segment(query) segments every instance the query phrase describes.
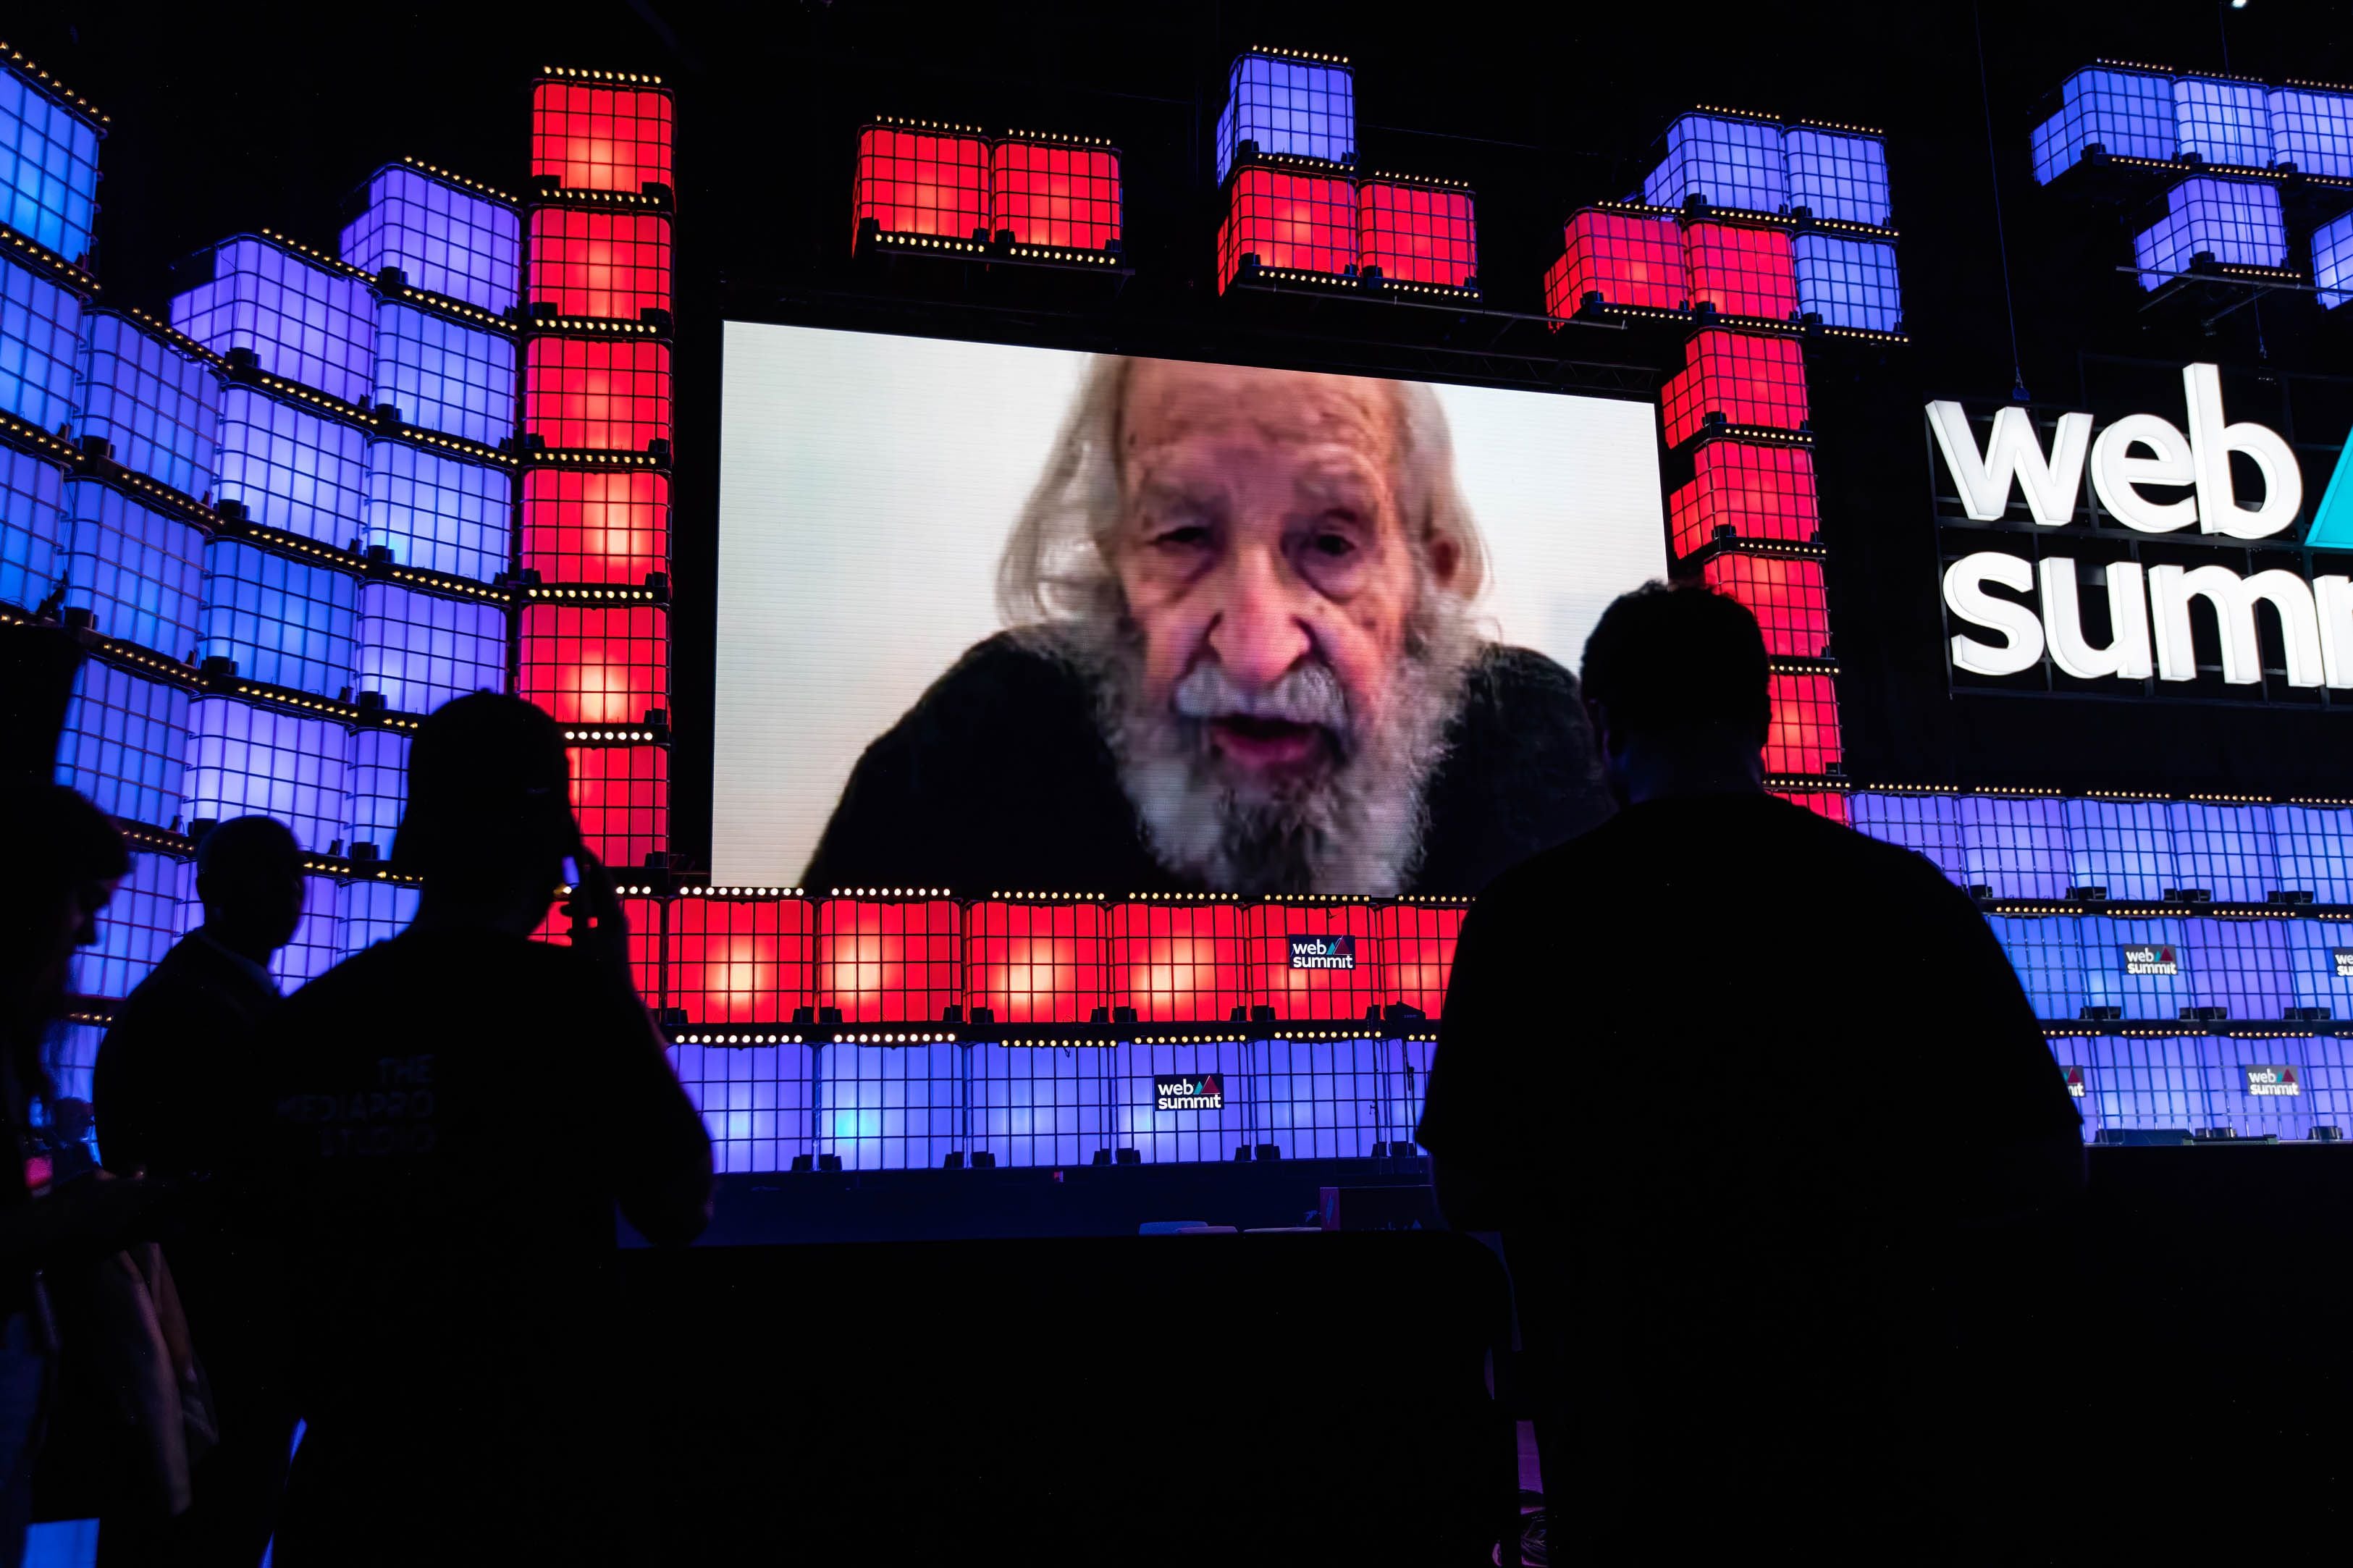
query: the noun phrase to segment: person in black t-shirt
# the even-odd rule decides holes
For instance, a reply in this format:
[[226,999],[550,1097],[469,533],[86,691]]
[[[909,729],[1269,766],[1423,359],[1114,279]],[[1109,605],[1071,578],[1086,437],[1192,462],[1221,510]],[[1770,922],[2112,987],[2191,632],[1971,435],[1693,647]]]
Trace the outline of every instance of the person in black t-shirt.
[[[624,1551],[614,1530],[617,1383],[634,1359],[609,1310],[616,1207],[655,1245],[690,1242],[708,1222],[712,1168],[707,1135],[630,981],[626,927],[608,877],[582,845],[568,806],[566,752],[551,719],[516,698],[478,693],[444,706],[416,737],[395,865],[423,875],[423,896],[412,927],[338,966],[287,1000],[266,1036],[277,1190],[292,1275],[299,1394],[309,1428],[295,1461],[275,1558],[280,1563],[447,1561],[453,1556],[577,1562]],[[581,872],[571,944],[533,942],[567,855]]]
[[1655,584],[1616,601],[1586,645],[1583,689],[1620,813],[1602,826],[1505,872],[1476,903],[1461,931],[1419,1131],[1450,1224],[1501,1232],[1518,1297],[1553,1534],[1606,1563],[1792,1550],[1814,1561],[1932,1561],[1945,1536],[1936,1518],[1956,1412],[1936,1400],[1936,1260],[1956,1225],[2020,1213],[2072,1194],[2083,1179],[2080,1126],[2027,1000],[1983,918],[1926,859],[1850,831],[1764,792],[1761,753],[1770,717],[1766,649],[1749,612],[1707,589]]

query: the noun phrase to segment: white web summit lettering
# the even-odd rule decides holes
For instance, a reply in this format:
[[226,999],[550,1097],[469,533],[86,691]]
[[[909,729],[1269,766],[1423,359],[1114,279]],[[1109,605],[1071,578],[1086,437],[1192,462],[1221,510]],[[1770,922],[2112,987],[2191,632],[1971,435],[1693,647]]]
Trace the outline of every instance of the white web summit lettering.
[[1293,970],[1353,970],[1356,966],[1356,938],[1352,935],[1315,936],[1293,934],[1288,937],[1290,968]]
[[1155,1075],[1155,1111],[1223,1110],[1222,1075],[1218,1072],[1199,1075]]
[[2242,1069],[2246,1093],[2252,1097],[2301,1097],[2301,1088],[2295,1068],[2286,1065],[2245,1065]]
[[2330,952],[2335,977],[2342,979],[2353,979],[2353,948],[2332,948]]
[[2120,949],[2126,975],[2174,975],[2179,973],[2176,949],[2171,944],[2130,944]]

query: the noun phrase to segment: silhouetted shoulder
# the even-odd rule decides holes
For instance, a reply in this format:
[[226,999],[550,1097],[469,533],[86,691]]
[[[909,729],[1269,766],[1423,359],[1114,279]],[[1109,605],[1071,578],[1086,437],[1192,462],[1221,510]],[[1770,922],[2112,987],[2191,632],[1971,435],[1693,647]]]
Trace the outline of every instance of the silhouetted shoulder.
[[1413,891],[1451,895],[1478,893],[1508,867],[1590,829],[1609,816],[1610,806],[1575,674],[1535,650],[1493,644],[1482,651],[1466,675],[1461,708],[1447,733],[1447,754],[1429,786],[1426,848]]

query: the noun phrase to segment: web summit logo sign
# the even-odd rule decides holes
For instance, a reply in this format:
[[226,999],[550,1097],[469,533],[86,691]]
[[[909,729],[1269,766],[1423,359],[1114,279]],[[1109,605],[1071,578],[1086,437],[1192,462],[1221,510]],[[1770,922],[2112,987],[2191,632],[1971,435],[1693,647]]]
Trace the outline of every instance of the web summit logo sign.
[[[2222,681],[2254,686],[2264,679],[2256,606],[2268,604],[2280,623],[2289,687],[2353,689],[2353,579],[2338,574],[2306,579],[2279,567],[2243,575],[2222,565],[2143,564],[2124,560],[2094,566],[2082,585],[2104,589],[2110,631],[2105,646],[2092,646],[2080,611],[2078,562],[2045,552],[2038,562],[1993,549],[1956,559],[1943,573],[1944,604],[1969,629],[1949,638],[1953,668],[1982,676],[2016,676],[2048,658],[2063,674],[2085,680],[2187,682],[2197,679],[2191,603],[2205,599],[2220,626]],[[2001,521],[2015,487],[2038,530],[2073,523],[2085,470],[2105,514],[2129,531],[2222,542],[2275,539],[2294,525],[2306,490],[2294,448],[2268,426],[2225,419],[2218,367],[2200,363],[2184,368],[2188,430],[2149,413],[2116,419],[2094,437],[2091,413],[2061,415],[2046,453],[2025,408],[2000,408],[1981,449],[1961,404],[1938,401],[1926,405],[1929,426],[1969,520]],[[2353,550],[2353,465],[2342,455],[2303,542],[2308,547]],[[2261,500],[2243,502],[2232,469],[2234,454],[2262,478]],[[2032,604],[1992,593],[1993,587],[2036,599]]]
[[1222,1076],[1217,1072],[1199,1075],[1155,1075],[1155,1111],[1223,1110]]
[[1290,969],[1294,970],[1336,970],[1352,971],[1356,966],[1356,938],[1352,935],[1318,936],[1292,934],[1288,938]]

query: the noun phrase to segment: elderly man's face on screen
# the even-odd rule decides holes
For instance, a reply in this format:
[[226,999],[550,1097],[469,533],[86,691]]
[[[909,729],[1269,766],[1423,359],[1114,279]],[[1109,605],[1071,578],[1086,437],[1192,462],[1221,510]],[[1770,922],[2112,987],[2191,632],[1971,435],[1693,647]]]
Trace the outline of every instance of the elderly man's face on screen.
[[1121,418],[1119,464],[1123,512],[1112,561],[1144,654],[1143,695],[1148,707],[1201,726],[1220,773],[1245,795],[1306,782],[1331,771],[1385,718],[1423,575],[1442,587],[1457,567],[1451,543],[1436,543],[1419,563],[1397,495],[1399,410],[1381,382],[1208,364],[1144,361],[1134,365]]

